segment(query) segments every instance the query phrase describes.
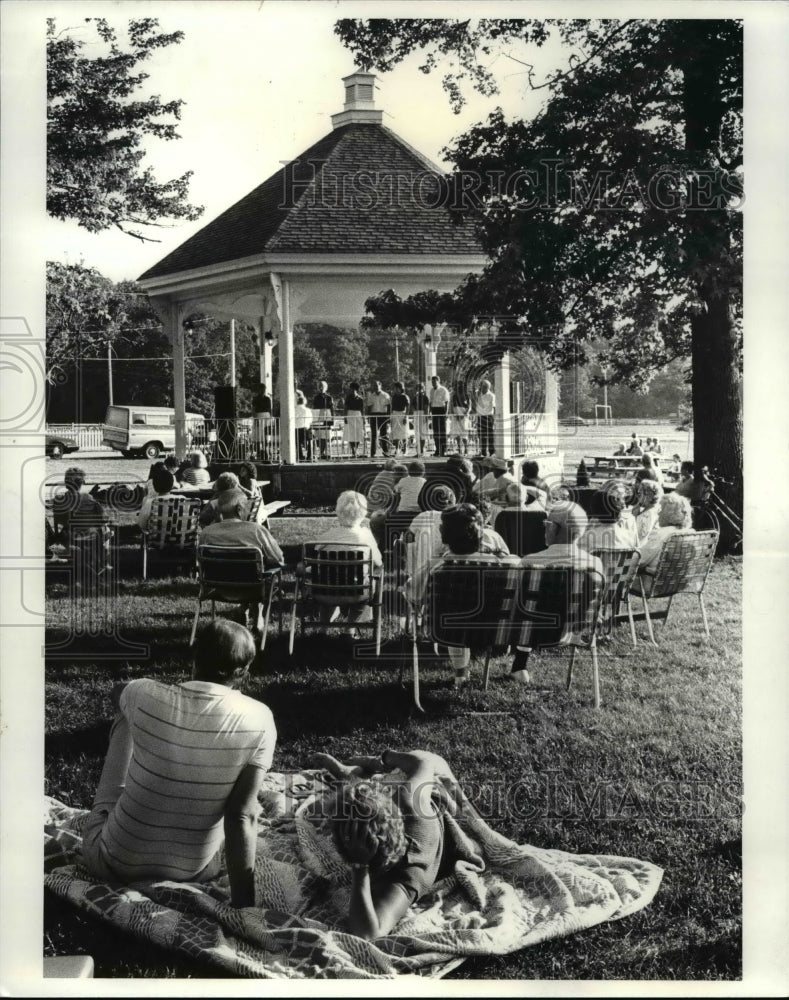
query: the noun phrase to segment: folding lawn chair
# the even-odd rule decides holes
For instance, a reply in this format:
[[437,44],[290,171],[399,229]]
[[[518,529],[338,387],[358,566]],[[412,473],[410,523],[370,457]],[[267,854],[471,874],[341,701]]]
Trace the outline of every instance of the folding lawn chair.
[[[199,618],[203,601],[211,600],[212,619],[215,618],[215,605],[217,601],[236,604],[254,603],[265,606],[264,623],[261,631],[260,650],[265,649],[274,592],[279,590],[282,566],[266,567],[261,550],[252,547],[203,545],[198,548],[197,559],[199,578],[199,590],[189,645],[194,643]],[[280,603],[280,633],[282,630],[282,616]]]
[[293,653],[296,621],[298,617],[303,633],[305,604],[310,603],[322,607],[354,608],[364,604],[372,608],[371,621],[353,622],[338,620],[332,622],[312,621],[311,626],[318,629],[337,628],[347,630],[372,629],[374,633],[376,656],[380,654],[382,617],[382,574],[374,572],[371,546],[315,541],[303,543],[301,564],[297,573],[291,612],[289,654]]
[[601,624],[607,625],[609,635],[616,624],[625,618],[619,614],[619,609],[624,601],[629,622],[633,646],[637,646],[637,641],[630,595],[630,590],[636,575],[641,555],[637,549],[598,548],[593,550],[592,554],[602,560],[605,577],[605,589],[601,603]]
[[[719,534],[714,530],[697,532],[691,530],[674,533],[663,544],[654,574],[642,573],[637,576],[631,588],[632,592],[641,596],[645,614],[635,616],[639,620],[646,620],[651,642],[656,646],[652,622],[659,619],[667,620],[674,596],[685,593],[698,595],[699,603],[706,637],[709,642],[710,635],[703,592],[716,550]],[[650,611],[649,599],[668,597],[668,603],[664,610]]]
[[165,496],[154,499],[147,527],[142,533],[143,578],[147,579],[148,552],[155,552],[160,556],[187,563],[192,571],[195,565],[201,501],[198,497],[172,496]]
[[[565,687],[570,690],[577,647],[590,649],[593,669],[594,702],[597,709],[601,705],[598,661],[596,645],[596,633],[602,598],[605,590],[605,579],[600,572],[590,567],[551,566],[547,565],[521,567],[515,598],[508,644],[534,650],[559,646],[571,646],[571,653]],[[486,667],[483,685],[487,688],[489,671]]]
[[421,639],[433,644],[464,648],[485,653],[485,679],[488,675],[490,658],[494,647],[508,645],[513,603],[516,597],[520,563],[518,556],[497,557],[487,554],[475,554],[466,556],[444,556],[430,571],[423,599],[414,601],[412,608],[414,626],[411,630],[412,644],[413,700],[417,708],[424,712],[420,699],[419,643]]

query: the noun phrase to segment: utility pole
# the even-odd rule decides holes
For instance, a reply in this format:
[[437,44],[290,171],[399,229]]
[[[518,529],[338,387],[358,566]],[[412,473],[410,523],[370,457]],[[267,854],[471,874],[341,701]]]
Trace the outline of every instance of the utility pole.
[[107,345],[107,358],[108,380],[108,399],[109,405],[113,405],[114,400],[113,395],[113,384],[112,361],[112,354],[111,356],[112,349],[111,344],[108,340]]
[[395,328],[395,369],[396,381],[400,382],[400,371],[399,348],[399,330]]

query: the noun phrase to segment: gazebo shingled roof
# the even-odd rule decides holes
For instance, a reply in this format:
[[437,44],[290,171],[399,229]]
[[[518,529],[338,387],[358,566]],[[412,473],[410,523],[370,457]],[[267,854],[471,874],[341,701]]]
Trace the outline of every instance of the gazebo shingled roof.
[[141,280],[175,274],[269,252],[286,253],[316,253],[479,254],[483,252],[472,223],[454,218],[444,202],[441,171],[384,125],[353,123],[336,127],[298,157],[296,161],[278,171],[142,275]]

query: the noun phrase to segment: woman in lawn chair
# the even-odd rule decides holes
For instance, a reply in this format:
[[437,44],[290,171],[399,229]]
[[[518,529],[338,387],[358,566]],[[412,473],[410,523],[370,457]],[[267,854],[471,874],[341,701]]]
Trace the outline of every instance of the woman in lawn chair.
[[[362,522],[367,514],[367,501],[363,494],[353,491],[344,491],[338,498],[336,505],[336,524],[327,531],[320,539],[320,543],[333,543],[369,546],[371,550],[373,571],[376,576],[382,572],[383,561],[379,547],[369,527],[364,526]],[[368,603],[348,607],[348,622],[367,622],[372,620],[372,608]],[[340,613],[340,608],[321,605],[320,612],[322,622],[327,623],[336,619]]]

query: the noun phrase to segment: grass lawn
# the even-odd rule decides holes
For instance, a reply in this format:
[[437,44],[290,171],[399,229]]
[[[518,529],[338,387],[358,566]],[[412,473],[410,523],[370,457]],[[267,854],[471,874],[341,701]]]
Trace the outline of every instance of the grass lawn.
[[[716,561],[705,591],[713,640],[705,643],[695,598],[676,599],[668,628],[658,625],[660,648],[630,646],[626,628],[601,649],[602,710],[593,710],[589,654],[580,652],[572,691],[564,691],[565,656],[533,658],[532,686],[513,686],[504,679],[510,660],[494,660],[490,691],[481,691],[479,667],[469,688],[455,693],[448,664],[425,653],[422,670],[424,718],[411,709],[409,691],[398,684],[400,662],[410,654],[393,618],[386,622],[381,660],[361,657],[347,635],[317,633],[298,638],[292,660],[275,622],[265,653],[255,662],[247,692],[271,706],[279,731],[275,768],[296,769],[316,749],[334,753],[375,752],[387,745],[428,748],[445,756],[490,824],[517,841],[582,853],[627,855],[654,862],[666,870],[655,902],[634,916],[503,957],[468,960],[451,975],[455,979],[735,979],[741,976],[741,674],[740,659],[741,561],[732,558]],[[121,578],[117,598],[108,605],[113,634],[76,637],[58,652],[51,648],[87,617],[86,601],[70,599],[65,584],[52,574],[47,586],[46,792],[75,806],[90,807],[102,763],[111,719],[109,692],[118,680],[150,675],[172,683],[186,678],[190,665],[187,643],[196,594],[196,582],[185,576],[158,576],[141,581],[139,553],[125,547],[120,553]],[[44,954],[90,953],[96,958],[96,976],[195,977],[217,975],[209,968],[142,946],[49,896],[45,904]],[[290,547],[317,533],[326,521],[272,521],[280,541]],[[222,606],[222,612],[239,620],[237,608]]]

